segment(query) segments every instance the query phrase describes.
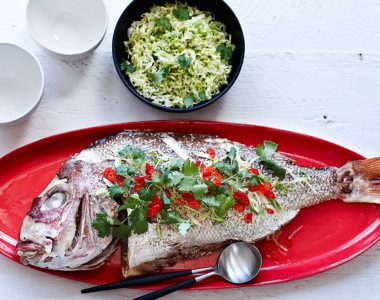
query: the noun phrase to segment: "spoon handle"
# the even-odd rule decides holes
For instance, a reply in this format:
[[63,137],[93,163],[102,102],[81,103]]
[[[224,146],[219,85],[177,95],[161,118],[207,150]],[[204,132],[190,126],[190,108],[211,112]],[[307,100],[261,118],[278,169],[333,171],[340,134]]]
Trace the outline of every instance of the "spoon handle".
[[132,300],[154,300],[169,294],[177,290],[182,289],[183,289],[203,280],[207,278],[216,274],[215,272],[210,272],[210,273],[202,275],[198,277],[189,279],[178,283],[167,287],[144,295],[136,298]]

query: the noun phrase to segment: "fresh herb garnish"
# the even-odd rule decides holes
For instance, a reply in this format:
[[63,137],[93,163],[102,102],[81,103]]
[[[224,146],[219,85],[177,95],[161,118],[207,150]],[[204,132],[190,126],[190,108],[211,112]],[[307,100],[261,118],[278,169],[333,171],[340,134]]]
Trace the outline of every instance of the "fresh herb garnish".
[[189,95],[185,97],[184,98],[184,103],[186,108],[192,107],[195,100],[196,100],[194,96],[193,95]]
[[184,7],[180,7],[172,10],[173,14],[177,19],[184,21],[190,19],[190,17],[188,9]]
[[284,179],[286,174],[286,169],[282,167],[270,159],[270,157],[274,154],[277,149],[278,145],[275,143],[268,141],[264,141],[263,145],[259,144],[256,149],[256,152],[259,157],[259,161],[262,165],[268,169],[272,170],[274,175],[280,178],[280,179]]
[[179,55],[177,59],[180,66],[180,67],[185,69],[189,68],[192,61],[192,57],[187,57],[183,54],[182,54],[180,55]]
[[155,20],[155,24],[161,28],[165,29],[166,30],[171,30],[172,28],[172,26],[169,19],[166,17],[160,17]]
[[127,61],[123,61],[121,64],[121,70],[123,71],[127,71],[129,73],[134,73],[136,71],[136,67],[132,64],[128,63]]
[[224,44],[221,44],[217,46],[216,51],[220,53],[222,61],[223,60],[228,61],[232,58],[233,52],[233,51],[232,47],[228,47]]
[[[122,220],[118,219],[113,220],[104,212],[98,213],[93,225],[101,238],[111,235],[125,241],[132,233],[141,234],[147,231],[149,222],[156,221],[157,225],[156,229],[160,231],[162,225],[176,225],[179,231],[184,234],[194,225],[187,214],[192,214],[217,222],[223,222],[229,210],[233,208],[240,213],[248,210],[256,214],[266,213],[271,214],[282,209],[272,190],[273,186],[281,194],[285,196],[289,188],[287,184],[277,180],[271,181],[252,165],[243,167],[238,163],[242,161],[237,148],[231,147],[224,158],[217,157],[214,149],[208,148],[205,155],[210,157],[211,164],[207,166],[200,161],[185,160],[175,157],[168,160],[159,157],[158,152],[151,152],[147,154],[140,148],[128,145],[118,152],[118,165],[117,169],[107,168],[103,172],[104,179],[107,183],[109,196],[122,202],[117,211],[120,218],[128,212],[128,216]],[[259,158],[255,163],[260,164],[273,171],[273,175],[278,177],[285,176],[286,170],[270,160],[277,149],[277,144],[266,141],[262,145],[258,145],[256,152]],[[253,222],[250,213],[245,213],[243,220],[248,223]],[[268,203],[261,203],[265,198]]]

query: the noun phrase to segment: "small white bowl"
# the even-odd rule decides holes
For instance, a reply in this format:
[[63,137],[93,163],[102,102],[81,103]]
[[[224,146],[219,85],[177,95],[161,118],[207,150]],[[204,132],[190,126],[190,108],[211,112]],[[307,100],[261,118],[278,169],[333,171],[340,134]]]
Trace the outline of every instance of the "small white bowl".
[[13,44],[5,43],[0,43],[0,125],[15,123],[21,120],[32,112],[38,105],[42,96],[44,84],[44,79],[42,67],[34,55],[20,47]]
[[71,60],[80,59],[88,55],[96,49],[103,39],[106,32],[108,21],[108,16],[106,8],[102,0],[29,0],[27,7],[26,15],[27,25],[35,41],[43,47],[59,57],[64,59]]

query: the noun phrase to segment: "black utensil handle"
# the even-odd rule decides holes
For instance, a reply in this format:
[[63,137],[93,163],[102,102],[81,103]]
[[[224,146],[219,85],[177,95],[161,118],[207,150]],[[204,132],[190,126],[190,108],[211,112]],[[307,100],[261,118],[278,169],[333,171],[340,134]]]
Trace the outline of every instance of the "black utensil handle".
[[191,279],[178,283],[156,291],[150,293],[134,299],[132,300],[153,300],[162,297],[171,293],[177,290],[185,288],[192,285],[192,284],[196,283],[196,279],[195,278],[191,278]]
[[193,274],[192,273],[192,270],[184,270],[182,271],[178,271],[174,272],[157,274],[153,275],[134,278],[129,279],[116,282],[108,284],[96,286],[89,288],[81,290],[81,293],[88,293],[102,291],[117,289],[127,287],[146,284],[153,283],[170,279]]

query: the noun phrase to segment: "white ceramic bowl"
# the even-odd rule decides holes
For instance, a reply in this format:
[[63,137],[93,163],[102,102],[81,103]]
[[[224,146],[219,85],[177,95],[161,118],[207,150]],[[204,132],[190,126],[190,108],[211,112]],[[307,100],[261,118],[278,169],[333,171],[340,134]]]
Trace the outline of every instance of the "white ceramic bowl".
[[16,45],[7,43],[0,43],[0,124],[9,124],[21,120],[34,110],[39,104],[43,92],[44,82],[44,78],[42,68],[37,59],[30,53]]
[[73,60],[85,57],[97,48],[103,39],[107,28],[108,16],[105,5],[102,0],[29,0],[26,14],[27,24],[34,39],[38,43],[44,48],[64,59]]

